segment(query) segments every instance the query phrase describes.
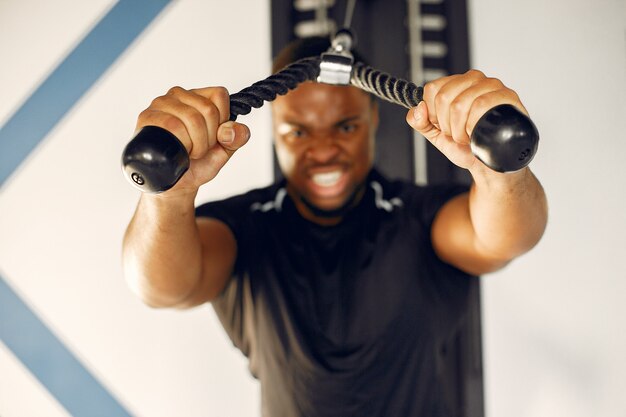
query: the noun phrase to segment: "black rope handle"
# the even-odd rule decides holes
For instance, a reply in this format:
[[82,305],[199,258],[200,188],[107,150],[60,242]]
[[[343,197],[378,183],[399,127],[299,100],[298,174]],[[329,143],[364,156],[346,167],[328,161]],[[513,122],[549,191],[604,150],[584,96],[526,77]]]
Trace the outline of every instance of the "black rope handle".
[[[515,171],[528,165],[537,151],[539,136],[536,128],[529,118],[511,105],[500,105],[488,111],[477,123],[472,133],[470,145],[474,155],[493,170],[501,172]],[[131,140],[124,150],[122,158],[123,169],[131,182],[142,191],[151,192],[161,192],[173,187],[189,168],[189,157],[185,148],[179,140],[167,130],[154,126],[146,126]],[[313,57],[299,60],[280,71],[230,96],[230,120],[235,121],[238,116],[250,113],[251,108],[259,108],[267,101],[273,101],[279,95],[284,95],[304,81],[316,81],[319,75],[321,58]],[[397,78],[361,63],[353,64],[350,84],[387,101],[409,108],[416,106],[423,98],[423,88],[405,80]]]
[[[320,57],[301,59],[263,80],[257,82],[230,96],[230,120],[234,121],[240,115],[248,114],[252,107],[259,108],[266,102],[274,101],[277,95],[283,95],[304,81],[316,81],[319,74]],[[403,79],[399,79],[361,63],[355,63],[350,81],[351,85],[358,87],[384,100],[409,108],[416,106],[423,99],[423,88]]]
[[423,99],[423,88],[403,79],[396,78],[387,73],[375,69],[361,63],[356,63],[353,67],[352,75],[350,81],[352,85],[362,89],[382,99],[402,106],[408,109],[417,106]]
[[261,108],[265,101],[272,101],[279,95],[285,95],[289,90],[294,89],[301,83],[307,81],[316,81],[319,74],[320,57],[305,58],[291,64],[274,74],[245,88],[238,92],[230,95],[230,120],[235,121],[238,116],[250,113],[252,107]]

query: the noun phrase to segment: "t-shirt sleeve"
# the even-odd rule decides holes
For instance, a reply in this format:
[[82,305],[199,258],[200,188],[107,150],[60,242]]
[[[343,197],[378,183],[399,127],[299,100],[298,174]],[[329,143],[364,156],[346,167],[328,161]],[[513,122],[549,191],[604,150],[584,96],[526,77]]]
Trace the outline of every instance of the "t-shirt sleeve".
[[236,240],[240,240],[243,227],[242,222],[245,221],[246,210],[244,208],[245,204],[242,195],[238,197],[234,197],[223,200],[205,203],[197,207],[195,211],[196,217],[208,217],[216,219],[224,223],[230,228],[234,235]]
[[433,222],[439,210],[451,199],[461,194],[469,191],[469,185],[456,185],[442,185],[428,186],[420,188],[418,193],[414,194],[413,199],[413,205],[421,223],[429,233]]
[[237,257],[234,272],[238,273],[242,272],[249,247],[249,242],[256,229],[253,221],[251,218],[252,213],[250,209],[251,203],[255,196],[254,192],[250,192],[245,194],[232,197],[222,200],[205,203],[197,207],[195,211],[197,217],[209,217],[220,221],[227,225],[233,234],[237,245]]
[[256,231],[250,208],[251,202],[257,195],[248,193],[223,200],[205,203],[196,208],[196,217],[209,217],[220,221],[227,225],[232,232],[237,243],[237,257],[232,276],[221,293],[211,304],[227,334],[233,343],[249,360],[249,368],[253,375],[256,375],[255,344],[254,330],[251,324],[253,311],[252,302],[253,297],[250,280],[246,265],[247,253],[249,251],[250,241],[254,239]]
[[421,186],[413,185],[404,189],[404,196],[402,199],[407,205],[405,213],[413,234],[418,241],[419,247],[426,247],[431,254],[434,254],[431,238],[431,230],[433,222],[438,212],[448,201],[461,194],[469,191],[470,185],[454,184],[449,185],[443,185]]

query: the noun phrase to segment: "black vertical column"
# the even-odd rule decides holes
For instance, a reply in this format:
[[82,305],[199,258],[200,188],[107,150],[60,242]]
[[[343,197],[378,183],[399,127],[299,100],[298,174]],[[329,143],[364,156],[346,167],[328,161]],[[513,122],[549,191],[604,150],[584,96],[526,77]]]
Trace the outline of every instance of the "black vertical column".
[[[463,73],[470,69],[467,14],[466,0],[442,0],[440,1],[421,1],[420,6],[419,18],[426,22],[437,22],[433,24],[424,24],[421,31],[424,77],[424,82],[446,75]],[[466,171],[458,168],[451,163],[433,147],[429,146],[427,150],[427,169],[428,183],[432,184],[443,183],[453,181],[463,183],[470,183],[470,176]]]
[[[426,25],[420,30],[423,72],[424,81],[450,74],[463,73],[469,69],[469,54],[466,0],[422,0],[419,4],[419,16],[410,16],[407,0],[358,0],[352,21],[352,28],[357,37],[357,47],[371,66],[407,80],[411,79],[410,49],[418,46],[410,44],[408,24],[422,23],[426,19],[433,24]],[[478,281],[472,281],[465,321],[456,335],[440,353],[444,366],[443,375],[445,382],[443,389],[451,415],[467,417],[484,417],[481,335],[480,290]],[[271,0],[272,54],[274,55],[290,41],[298,37],[330,34],[343,23],[347,0],[300,1],[296,0]],[[390,177],[414,180],[414,132],[405,123],[406,110],[402,107],[380,101],[381,122],[377,136],[376,166]],[[467,172],[454,166],[433,147],[428,144],[426,156],[428,184],[452,182],[469,184],[470,178]],[[326,4],[322,13],[319,9],[304,10],[308,5]]]
[[[470,68],[468,33],[467,4],[465,0],[452,0],[430,1],[420,0],[419,5],[419,16],[410,16],[420,20],[421,30],[420,36],[421,44],[417,48],[422,55],[423,82],[446,75],[464,73]],[[470,298],[466,314],[466,322],[450,345],[445,353],[448,358],[447,378],[449,382],[446,386],[447,396],[455,405],[458,416],[479,417],[484,416],[484,398],[482,354],[480,287],[479,281],[472,281],[470,288]],[[426,149],[427,161],[427,176],[429,184],[452,182],[470,184],[471,178],[468,172],[455,166],[435,148],[429,145]]]

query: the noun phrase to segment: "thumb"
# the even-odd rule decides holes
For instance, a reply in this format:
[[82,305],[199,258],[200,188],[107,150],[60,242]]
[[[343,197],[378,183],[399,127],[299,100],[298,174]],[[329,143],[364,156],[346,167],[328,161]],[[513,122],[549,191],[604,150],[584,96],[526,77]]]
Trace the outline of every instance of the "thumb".
[[244,124],[231,121],[227,121],[219,126],[217,133],[217,138],[219,143],[227,152],[230,155],[247,143],[247,142],[250,137],[250,129]]
[[423,100],[415,107],[410,109],[407,114],[406,119],[407,123],[414,129],[431,141],[442,132],[430,122],[428,115],[428,109],[426,104]]

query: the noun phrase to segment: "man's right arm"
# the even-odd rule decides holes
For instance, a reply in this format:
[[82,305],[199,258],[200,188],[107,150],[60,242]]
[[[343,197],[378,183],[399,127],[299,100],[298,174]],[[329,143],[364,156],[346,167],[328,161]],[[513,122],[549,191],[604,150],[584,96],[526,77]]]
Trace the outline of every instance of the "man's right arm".
[[131,289],[148,305],[155,307],[189,308],[212,300],[221,292],[231,274],[236,256],[236,244],[233,234],[225,224],[217,220],[205,218],[195,218],[193,199],[189,201],[167,201],[159,196],[142,195],[136,211],[126,231],[123,248],[123,264],[126,278]]
[[236,150],[245,144],[249,137],[249,130],[245,125],[229,121],[229,93],[221,87],[190,90],[175,87],[165,95],[158,98],[138,117],[137,130],[147,125],[161,126],[171,132],[183,143],[190,156],[190,168],[173,188],[160,194],[142,194],[136,211],[125,233],[122,250],[124,273],[130,286],[149,306],[160,307],[187,308],[212,300],[222,291],[232,272],[237,250],[235,238],[229,228],[218,220],[195,217],[195,197],[200,186],[212,180]]

